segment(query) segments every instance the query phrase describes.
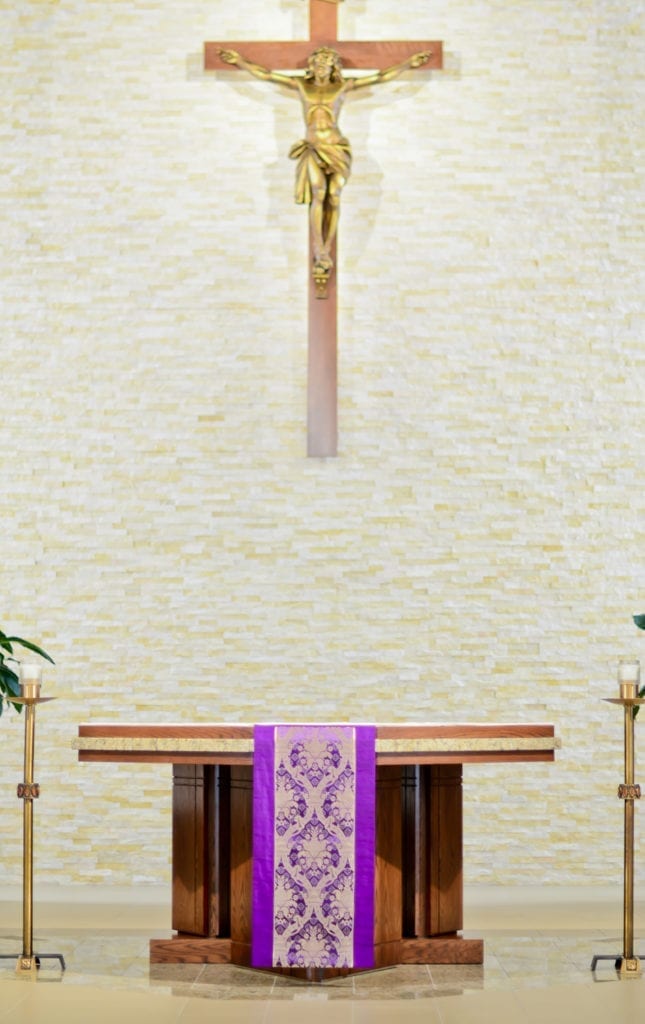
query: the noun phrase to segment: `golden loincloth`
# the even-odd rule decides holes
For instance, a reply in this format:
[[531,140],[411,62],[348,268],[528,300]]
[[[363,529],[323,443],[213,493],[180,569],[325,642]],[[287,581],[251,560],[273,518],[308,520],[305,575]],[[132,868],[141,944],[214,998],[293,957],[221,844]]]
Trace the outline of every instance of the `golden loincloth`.
[[301,204],[310,204],[312,199],[311,183],[309,179],[308,168],[309,159],[313,158],[326,175],[340,174],[347,181],[351,170],[352,155],[349,141],[341,136],[340,141],[328,144],[319,143],[315,145],[304,139],[294,144],[289,151],[289,157],[297,161],[295,187],[295,202]]

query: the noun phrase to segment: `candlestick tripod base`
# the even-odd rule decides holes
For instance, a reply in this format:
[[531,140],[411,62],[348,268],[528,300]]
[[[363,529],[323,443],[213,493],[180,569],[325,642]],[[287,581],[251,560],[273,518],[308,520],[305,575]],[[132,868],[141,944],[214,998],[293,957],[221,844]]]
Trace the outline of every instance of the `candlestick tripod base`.
[[16,973],[22,975],[35,975],[40,966],[39,958],[35,956],[22,956],[18,958],[16,966]]
[[623,977],[642,977],[642,970],[640,961],[645,961],[645,956],[637,956],[629,958],[619,955],[595,955],[592,960],[591,970],[595,972],[597,961],[613,961],[617,972]]
[[[40,969],[41,961],[45,959],[51,959],[58,960],[63,971],[67,968],[63,955],[59,953],[39,953],[32,955],[19,955],[16,965],[16,973],[22,975],[30,975],[35,976],[36,972]],[[0,959],[14,959],[16,954],[0,954]]]

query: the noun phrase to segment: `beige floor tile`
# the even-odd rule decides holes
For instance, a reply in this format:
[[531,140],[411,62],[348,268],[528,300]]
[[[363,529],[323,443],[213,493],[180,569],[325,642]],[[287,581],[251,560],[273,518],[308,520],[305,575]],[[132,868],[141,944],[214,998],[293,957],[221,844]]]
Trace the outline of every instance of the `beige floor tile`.
[[440,1024],[526,1024],[521,1007],[513,991],[488,991],[457,997],[441,997],[434,1000]]
[[4,1014],[9,1014],[14,1011],[18,1004],[27,998],[30,992],[29,982],[25,981],[22,985],[12,978],[9,982],[0,979],[0,1022],[4,1022],[5,1018]]
[[[267,1005],[263,1000],[254,1002],[246,1000],[242,1001],[232,999],[216,1006],[209,1000],[191,999],[185,1009],[180,1019],[180,1024],[266,1024]],[[302,1017],[294,1016],[283,1018],[284,1024],[304,1024]]]
[[330,1002],[324,997],[324,993],[312,992],[311,994],[303,993],[297,998],[288,1003],[275,1001],[267,1004],[266,1015],[263,1019],[263,1024],[355,1024],[354,1009],[352,1001],[342,1002],[335,1001],[331,1007]]
[[187,1004],[187,999],[159,998],[150,993],[112,990],[107,998],[105,992],[88,986],[67,987],[23,980],[16,983],[29,989],[25,997],[6,1013],[0,1011],[0,1024],[78,1024],[114,1024],[119,1021],[140,1024],[177,1024]]
[[366,1001],[354,1004],[352,1024],[441,1024],[441,1019],[438,1012],[436,999],[421,998],[413,1000],[393,1000],[385,1002]]
[[449,989],[454,992],[477,991],[482,990],[489,981],[493,971],[501,973],[504,979],[508,978],[506,972],[502,972],[499,965],[489,968],[479,965],[466,965],[462,966],[448,965],[430,965],[429,970],[432,983],[436,989]]
[[516,995],[527,1024],[544,1024],[545,1019],[551,1024],[567,1024],[579,1020],[587,1024],[623,1024],[634,1024],[645,1019],[645,980],[641,979],[619,980],[614,973],[612,978],[589,986],[555,987],[532,992],[518,991]]
[[357,998],[372,1000],[402,1000],[414,998],[430,998],[433,994],[433,986],[431,976],[427,965],[404,965],[374,972],[370,972],[354,977],[354,993]]

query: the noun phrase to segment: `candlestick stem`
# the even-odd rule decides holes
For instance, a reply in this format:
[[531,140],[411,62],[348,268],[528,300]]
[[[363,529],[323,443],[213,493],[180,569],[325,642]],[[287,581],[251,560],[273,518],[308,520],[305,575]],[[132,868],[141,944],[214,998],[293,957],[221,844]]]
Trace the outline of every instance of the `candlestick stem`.
[[[42,959],[54,959],[59,960],[62,970],[66,970],[64,958],[60,953],[33,953],[33,840],[34,800],[39,797],[39,785],[34,782],[35,720],[37,704],[46,702],[55,698],[42,698],[38,695],[26,696],[24,687],[21,697],[11,697],[12,703],[25,705],[24,771],[23,782],[18,785],[17,794],[19,799],[23,799],[23,899],[22,903],[23,935],[22,952],[18,958],[16,966],[16,973],[35,979]],[[0,954],[0,959],[13,959],[15,954]]]
[[[624,800],[624,907],[622,972],[625,964],[633,961],[637,965],[630,970],[640,969],[639,959],[634,960],[633,947],[634,883],[634,797],[626,796]],[[624,710],[624,724],[625,786],[628,791],[633,790],[634,782],[634,719],[632,706],[626,704]]]
[[618,956],[597,955],[593,957],[591,967],[593,972],[599,960],[615,960],[615,966],[621,977],[640,977],[642,973],[640,960],[645,960],[645,956],[634,955],[634,822],[635,800],[640,798],[640,786],[635,784],[634,707],[645,702],[637,696],[637,692],[629,696],[623,696],[623,688],[621,684],[621,698],[608,698],[609,703],[622,705],[624,714],[624,783],[618,786],[618,796],[624,802],[624,860],[623,883],[623,953]]
[[[36,968],[33,952],[33,799],[24,798],[23,803],[23,947],[21,959],[18,966],[18,970],[31,970]],[[25,708],[24,778],[25,790],[33,788],[35,729],[35,704],[28,704]]]

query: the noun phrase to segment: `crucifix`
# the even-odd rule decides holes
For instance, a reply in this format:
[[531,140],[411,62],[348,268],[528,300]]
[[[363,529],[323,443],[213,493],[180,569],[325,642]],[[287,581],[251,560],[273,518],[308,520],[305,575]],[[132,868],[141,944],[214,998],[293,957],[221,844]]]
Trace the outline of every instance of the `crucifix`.
[[[310,205],[309,244],[310,249],[307,414],[307,456],[327,457],[337,455],[337,227],[341,191],[350,174],[351,154],[349,143],[338,130],[337,117],[346,93],[387,81],[409,68],[442,68],[442,43],[435,41],[362,42],[338,40],[338,0],[309,0],[309,40],[286,42],[208,42],[203,45],[205,70],[222,70],[238,67],[257,77],[297,91],[302,102],[307,136],[293,146],[289,155],[296,161],[296,201]],[[343,78],[341,67],[374,72],[361,77]],[[286,70],[300,73],[293,75],[280,74]]]

